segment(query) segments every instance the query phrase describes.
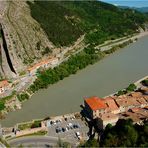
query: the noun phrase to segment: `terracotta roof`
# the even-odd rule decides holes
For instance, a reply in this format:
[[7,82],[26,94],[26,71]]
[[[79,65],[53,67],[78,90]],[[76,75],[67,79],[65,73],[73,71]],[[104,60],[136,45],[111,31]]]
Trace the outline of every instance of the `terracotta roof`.
[[113,98],[109,97],[105,98],[104,99],[105,104],[106,102],[107,108],[111,111],[113,111],[118,109],[118,107],[116,103]]
[[31,67],[30,67],[26,70],[31,71],[41,66],[49,63],[57,59],[58,58],[50,58],[52,59],[47,59],[40,62]]
[[135,100],[141,104],[147,104],[147,101],[142,97],[138,98],[135,98],[137,99]]
[[114,119],[118,119],[119,118],[117,114],[110,113],[107,113],[103,114],[99,117],[104,121],[113,120]]
[[148,96],[143,96],[143,97],[148,103]]
[[148,106],[143,107],[146,109],[148,109]]
[[134,113],[140,110],[140,108],[134,108],[130,109],[133,113]]
[[0,81],[0,87],[4,87],[9,85],[8,81],[6,80],[2,80],[4,81]]
[[126,107],[135,105],[139,105],[141,104],[137,101],[136,100],[135,98],[131,97],[121,97],[123,98],[119,98],[115,100],[118,105],[119,106]]
[[130,94],[132,97],[141,97],[142,95],[142,93],[140,92],[134,92]]
[[102,109],[106,109],[107,107],[103,100],[103,99],[96,97],[93,97],[85,99],[85,101],[91,109],[95,111],[96,110]]
[[148,110],[147,109],[140,108],[133,110],[136,112],[129,112],[129,111],[122,114],[121,113],[121,117],[126,119],[129,118],[130,118],[135,122],[142,121],[140,120],[148,118]]

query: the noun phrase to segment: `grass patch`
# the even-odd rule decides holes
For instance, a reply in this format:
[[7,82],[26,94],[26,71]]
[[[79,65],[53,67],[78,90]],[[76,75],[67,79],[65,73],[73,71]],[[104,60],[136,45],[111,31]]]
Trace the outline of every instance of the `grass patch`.
[[19,124],[18,127],[20,130],[23,130],[31,128],[32,123],[26,123],[24,124]]

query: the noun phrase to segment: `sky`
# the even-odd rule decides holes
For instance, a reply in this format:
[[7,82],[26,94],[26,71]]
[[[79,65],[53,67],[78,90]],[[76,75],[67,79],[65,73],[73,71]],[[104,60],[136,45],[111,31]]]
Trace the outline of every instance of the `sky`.
[[148,0],[99,0],[102,1],[107,2],[113,4],[123,6],[137,7],[148,7]]

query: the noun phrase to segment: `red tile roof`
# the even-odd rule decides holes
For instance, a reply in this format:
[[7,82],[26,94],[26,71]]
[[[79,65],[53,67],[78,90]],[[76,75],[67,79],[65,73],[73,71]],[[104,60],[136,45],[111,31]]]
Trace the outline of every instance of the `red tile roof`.
[[40,62],[36,64],[31,67],[27,68],[28,71],[31,71],[37,69],[39,67],[52,62],[58,58],[51,58],[49,59],[43,60]]
[[93,97],[85,99],[85,101],[88,105],[93,111],[101,109],[106,109],[107,107],[103,100],[103,99],[96,97]]
[[117,109],[119,109],[116,103],[113,98],[109,97],[105,98],[104,97],[104,102],[105,102],[109,111],[119,110]]
[[141,97],[142,95],[142,93],[140,92],[134,92],[130,94],[132,97]]
[[114,119],[118,119],[119,118],[117,114],[110,113],[107,113],[103,114],[100,116],[103,121],[109,121]]
[[124,107],[133,106],[137,106],[141,104],[137,101],[136,100],[135,98],[131,97],[127,96],[129,97],[122,97],[115,99],[115,100],[119,107]]
[[132,108],[131,110],[133,113],[139,111],[141,109],[139,108]]
[[0,87],[4,87],[9,85],[8,81],[6,80],[2,80],[4,81],[0,81]]

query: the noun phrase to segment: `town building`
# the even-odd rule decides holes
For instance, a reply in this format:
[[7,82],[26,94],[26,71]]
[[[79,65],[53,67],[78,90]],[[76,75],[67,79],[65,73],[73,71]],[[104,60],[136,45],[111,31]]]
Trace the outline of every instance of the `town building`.
[[98,121],[98,125],[100,128],[104,128],[109,123],[113,125],[117,122],[119,118],[127,119],[130,118],[136,123],[140,124],[142,121],[148,118],[148,97],[147,95],[143,95],[140,93],[133,93],[129,95],[118,96],[120,97],[115,96],[103,98],[94,97],[86,98],[84,101],[84,108],[88,119],[89,118],[91,120],[97,119]]
[[136,99],[132,97],[119,97],[115,99],[115,101],[119,107],[120,111],[120,112],[124,112],[130,109],[131,108],[135,107],[139,107],[140,105],[140,103],[136,101]]
[[135,97],[141,97],[143,94],[140,92],[132,92],[129,96],[137,98]]
[[107,112],[111,113],[116,114],[120,112],[120,110],[118,106],[112,97],[106,97],[108,98],[104,98],[103,100],[107,106]]
[[38,63],[33,66],[28,68],[27,71],[28,71],[30,75],[35,75],[38,69],[41,68],[46,68],[44,69],[51,67],[52,68],[57,65],[59,60],[57,59],[59,58],[53,58],[45,60],[44,60],[39,63]]
[[145,95],[148,95],[148,87],[142,87],[141,90]]
[[4,81],[0,81],[0,94],[4,93],[4,92],[10,88],[10,85],[8,81],[6,80],[2,80]]
[[123,119],[129,119],[129,118],[133,120],[133,122],[138,124],[142,124],[143,121],[148,119],[148,108],[147,107],[145,108],[133,108],[128,111],[121,114],[120,113],[120,118]]
[[101,129],[105,128],[107,124],[110,124],[115,125],[119,118],[120,117],[116,114],[110,113],[104,113],[106,114],[102,114],[98,119],[98,125]]
[[87,113],[89,118],[90,117],[92,119],[94,119],[100,116],[100,115],[105,113],[107,108],[107,106],[104,102],[103,99],[96,97],[89,97],[91,98],[87,98],[84,100],[85,110]]

